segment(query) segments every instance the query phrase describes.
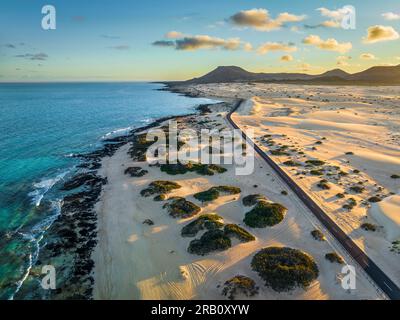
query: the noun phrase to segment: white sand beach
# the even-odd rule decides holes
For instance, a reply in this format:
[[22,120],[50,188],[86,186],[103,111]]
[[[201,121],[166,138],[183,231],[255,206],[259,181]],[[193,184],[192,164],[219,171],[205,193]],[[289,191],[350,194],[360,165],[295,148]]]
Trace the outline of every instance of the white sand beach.
[[[227,172],[210,176],[201,176],[195,173],[172,176],[162,172],[158,167],[151,167],[145,162],[134,162],[128,155],[128,145],[118,150],[113,157],[104,159],[101,174],[109,179],[101,198],[97,206],[99,233],[99,242],[94,254],[95,270],[94,299],[226,299],[221,293],[224,282],[236,275],[245,275],[255,280],[261,291],[251,299],[380,299],[384,298],[363,272],[357,268],[357,290],[343,290],[340,280],[342,265],[329,262],[324,255],[329,252],[337,252],[349,265],[354,263],[324,229],[309,210],[301,202],[281,181],[267,164],[256,155],[254,172],[250,175],[237,177],[233,165],[226,165]],[[181,233],[182,227],[196,218],[176,219],[169,216],[162,203],[141,196],[139,192],[155,180],[166,180],[178,182],[183,187],[173,192],[169,196],[182,196],[200,206],[202,213],[216,213],[224,218],[224,223],[235,223],[245,228],[256,237],[256,241],[245,243],[233,242],[233,247],[225,251],[201,256],[188,253],[187,248],[192,238],[182,238]],[[313,257],[319,268],[319,276],[307,290],[301,289],[283,293],[278,293],[265,286],[262,279],[250,267],[251,259],[258,250],[271,246],[284,246],[302,250]],[[247,227],[243,222],[244,215],[249,209],[243,206],[241,199],[245,196],[256,193],[263,194],[271,201],[283,204],[289,211],[282,222],[272,227],[257,229]],[[266,134],[272,122],[266,115],[270,112],[265,103],[260,101],[258,110],[253,110],[256,115],[248,115],[234,116],[243,127],[255,125],[259,134]],[[241,188],[241,194],[221,197],[214,201],[203,204],[193,198],[193,194],[220,185],[231,185]],[[300,144],[315,138],[310,135],[295,135],[297,119],[290,124],[288,115],[282,115],[283,119],[273,118],[281,124],[285,121],[284,127],[271,128],[271,133],[278,134],[285,131],[288,137],[295,137]],[[245,92],[232,85],[223,86],[200,87],[205,96],[233,97],[232,91]],[[219,129],[228,126],[225,120],[226,111],[219,110],[209,115],[192,117],[192,121],[212,120]],[[125,168],[134,166],[141,167],[149,172],[142,177],[132,177],[124,174]],[[327,241],[316,241],[309,233],[315,229],[320,229],[327,236]],[[361,215],[366,213],[357,208],[354,218],[347,223],[355,233],[355,225]],[[361,232],[355,239],[363,243],[369,236]],[[399,257],[384,253],[388,263]],[[151,219],[155,225],[142,224],[145,219]],[[381,247],[388,244],[386,240],[376,241]],[[383,232],[379,231],[374,237],[384,239]],[[274,112],[284,112],[275,105]],[[332,136],[325,132],[329,142]],[[294,104],[301,105],[299,100],[295,100]],[[281,194],[284,189],[288,195]],[[304,179],[303,186],[308,184]],[[251,85],[252,90],[258,91]]]

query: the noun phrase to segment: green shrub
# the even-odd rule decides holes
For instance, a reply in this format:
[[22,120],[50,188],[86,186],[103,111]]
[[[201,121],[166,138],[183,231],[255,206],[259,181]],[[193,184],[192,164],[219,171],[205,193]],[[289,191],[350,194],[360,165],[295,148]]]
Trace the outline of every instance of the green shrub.
[[339,193],[335,196],[338,198],[345,198],[345,195],[343,193]]
[[239,226],[234,224],[226,224],[224,228],[224,232],[226,236],[230,237],[234,237],[238,239],[239,241],[243,242],[247,242],[254,241],[255,237],[247,231]]
[[192,240],[189,245],[188,252],[193,254],[204,255],[216,251],[223,251],[229,249],[231,246],[231,242],[230,238],[225,235],[224,232],[218,229],[213,229],[215,230],[210,230],[204,233],[200,239]]
[[270,150],[270,153],[275,156],[289,156],[290,154],[281,149],[277,149],[275,150]]
[[289,160],[282,163],[285,164],[283,165],[295,167],[296,166],[301,166],[301,164],[292,160]]
[[331,189],[330,188],[330,187],[327,180],[324,179],[320,181],[317,185],[320,189],[327,190]]
[[167,197],[165,194],[162,194],[158,195],[154,197],[154,201],[164,201],[168,198]]
[[321,166],[325,164],[325,162],[321,160],[308,160],[307,159],[306,164],[313,166]]
[[207,165],[209,164],[199,164],[190,162],[186,164],[179,163],[173,164],[168,163],[160,165],[160,170],[170,175],[174,175],[185,174],[188,172],[196,172],[197,174],[204,175],[212,176],[216,173],[223,173],[228,170],[218,165],[213,164]]
[[376,203],[382,201],[382,200],[381,198],[377,196],[372,196],[374,197],[371,197],[367,200],[372,203]]
[[252,194],[254,195],[249,195],[243,198],[242,201],[244,206],[253,206],[259,202],[259,201],[263,200],[267,200],[267,199],[264,195],[258,194]]
[[202,202],[207,202],[215,200],[219,198],[220,194],[217,189],[213,188],[209,188],[211,189],[194,194],[194,198]]
[[145,197],[156,194],[165,194],[169,193],[174,190],[181,188],[181,187],[178,183],[170,181],[166,181],[158,180],[160,181],[155,181],[151,183],[150,183],[149,187],[141,191],[140,194]]
[[169,203],[164,204],[163,208],[167,209],[169,213],[169,215],[175,218],[188,218],[198,214],[201,210],[202,209],[195,204],[185,199],[180,197],[175,197],[177,198],[170,199]]
[[370,231],[375,232],[377,229],[376,225],[374,225],[370,223],[363,223],[361,226],[361,228],[367,231]]
[[205,191],[200,192],[193,195],[196,199],[203,202],[207,202],[215,200],[219,198],[221,193],[232,194],[237,194],[241,192],[241,189],[237,187],[229,186],[216,186],[218,187],[213,187]]
[[224,219],[220,216],[215,214],[204,214],[206,215],[202,215],[198,218],[182,228],[181,235],[184,237],[195,237],[199,231],[206,229],[209,230],[218,229],[223,227],[223,223],[220,221]]
[[217,186],[219,187],[215,187],[219,192],[223,193],[230,194],[232,195],[241,193],[241,189],[237,187],[231,186]]
[[245,224],[250,227],[255,228],[264,228],[268,226],[273,226],[279,223],[283,220],[287,210],[285,207],[280,204],[276,203],[272,203],[264,201],[259,201],[254,208],[250,211],[246,213],[244,220]]
[[310,170],[310,174],[316,176],[321,176],[325,173],[320,169],[318,170]]
[[141,177],[147,174],[148,172],[147,170],[143,169],[140,167],[128,167],[124,172],[125,174],[129,174],[132,177]]
[[365,190],[366,189],[362,186],[352,186],[351,185],[350,190],[357,194],[363,193]]
[[394,174],[390,176],[392,177],[390,178],[395,179],[400,179],[400,175]]
[[155,143],[155,141],[147,141],[147,132],[145,133],[139,134],[134,136],[132,146],[129,151],[130,156],[131,155],[132,159],[136,161],[143,162],[147,160],[146,155],[146,153],[148,149],[151,145]]
[[325,256],[326,259],[332,263],[336,263],[335,262],[340,264],[344,264],[344,262],[343,258],[336,253],[337,252],[333,252],[331,253],[327,253]]
[[325,239],[326,239],[324,235],[321,231],[316,229],[316,230],[311,231],[311,234],[315,240],[321,241],[325,241]]
[[274,290],[279,292],[292,290],[296,287],[306,288],[318,277],[319,271],[317,266],[312,257],[296,249],[288,248],[269,247],[261,250],[253,257],[251,264],[252,269],[257,272],[265,282],[266,286],[270,287]]
[[239,295],[241,294],[247,297],[251,297],[259,293],[259,289],[254,280],[248,277],[240,275],[238,275],[228,280],[224,283],[224,287],[222,291],[223,295],[228,297],[228,299],[233,300]]
[[347,202],[347,203],[343,205],[343,208],[348,210],[352,210],[357,204],[356,200],[354,198],[350,198]]

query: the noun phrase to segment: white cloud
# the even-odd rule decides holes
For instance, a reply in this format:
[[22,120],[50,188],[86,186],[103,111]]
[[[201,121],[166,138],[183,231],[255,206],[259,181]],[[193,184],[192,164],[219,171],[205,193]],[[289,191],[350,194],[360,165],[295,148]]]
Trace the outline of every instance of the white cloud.
[[304,15],[295,15],[287,12],[281,13],[274,19],[270,17],[269,11],[265,9],[260,8],[258,9],[244,10],[239,12],[235,14],[228,19],[237,26],[244,27],[250,27],[260,31],[269,31],[278,29],[282,27],[285,23],[298,22],[302,21],[307,17]]
[[289,55],[285,55],[281,57],[280,60],[286,62],[294,61],[293,60],[293,56]]
[[304,44],[311,45],[323,50],[334,51],[342,53],[345,53],[352,49],[352,45],[350,42],[346,42],[340,43],[335,39],[334,38],[330,38],[326,40],[322,40],[319,36],[315,35],[310,35],[304,39],[303,42]]
[[274,42],[267,42],[258,47],[257,52],[258,53],[262,55],[263,55],[271,51],[276,51],[293,52],[297,51],[297,47],[296,47],[292,45]]
[[344,67],[349,66],[349,65],[348,61],[352,59],[350,56],[340,56],[336,58],[337,62],[337,65],[340,66]]
[[386,12],[388,13],[383,13],[382,16],[383,16],[385,20],[393,21],[394,20],[400,20],[400,14],[395,13],[391,12]]
[[398,33],[393,27],[389,26],[376,25],[368,28],[367,32],[367,36],[363,38],[364,43],[368,43],[369,44],[378,42],[396,40],[400,37]]
[[171,39],[175,39],[183,37],[184,35],[183,33],[176,31],[172,31],[168,32],[165,36],[165,38]]
[[341,26],[340,22],[335,20],[328,20],[323,22],[322,21],[321,26],[331,28],[340,28]]
[[253,47],[251,43],[245,43],[243,47],[245,51],[248,51],[249,52],[253,50]]
[[209,35],[193,35],[195,36],[181,34],[183,37],[174,39],[174,37],[180,36],[177,32],[176,34],[170,34],[169,38],[175,40],[161,40],[151,43],[155,46],[164,47],[171,47],[177,50],[192,51],[200,49],[211,49],[218,48],[228,50],[237,50],[242,48],[249,51],[251,44],[247,43],[243,43],[239,38],[234,38],[226,39],[208,36]]
[[366,60],[375,60],[377,59],[374,54],[368,53],[364,53],[360,55],[360,58]]

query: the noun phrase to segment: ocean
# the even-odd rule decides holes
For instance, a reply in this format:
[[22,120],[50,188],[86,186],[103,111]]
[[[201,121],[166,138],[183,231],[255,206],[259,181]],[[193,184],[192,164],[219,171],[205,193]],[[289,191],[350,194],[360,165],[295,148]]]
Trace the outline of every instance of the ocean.
[[[196,105],[216,102],[208,99],[190,98],[161,90],[162,84],[145,83],[38,83],[36,84],[0,84],[0,131],[2,135],[0,144],[0,299],[12,299],[16,297],[36,260],[47,230],[60,212],[60,203],[64,194],[58,189],[74,172],[80,160],[72,155],[90,152],[101,146],[103,140],[127,133],[133,128],[143,126],[160,117],[174,115],[193,113]],[[21,294],[16,298],[26,298]]]

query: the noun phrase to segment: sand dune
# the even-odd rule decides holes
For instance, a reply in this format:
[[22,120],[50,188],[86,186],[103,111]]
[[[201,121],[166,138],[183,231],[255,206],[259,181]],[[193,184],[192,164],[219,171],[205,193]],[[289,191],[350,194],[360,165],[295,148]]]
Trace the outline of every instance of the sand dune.
[[394,241],[400,238],[400,195],[395,195],[385,199],[381,202],[377,204],[373,204],[369,212],[374,219],[380,223],[384,227],[389,241]]
[[[287,150],[288,155],[274,156],[275,161],[279,163],[304,189],[309,190],[310,194],[338,224],[396,283],[400,285],[399,253],[392,241],[399,240],[396,217],[391,214],[395,205],[390,196],[399,192],[400,186],[400,179],[390,178],[394,175],[400,175],[400,111],[398,103],[400,87],[352,87],[258,84],[234,84],[202,85],[196,86],[197,91],[208,96],[230,96],[230,92],[235,91],[237,97],[253,100],[257,96],[259,113],[253,114],[240,108],[233,118],[243,129],[253,129],[256,136],[256,142],[266,151],[284,146]],[[306,159],[319,159],[325,162],[321,175],[313,175],[308,172],[312,169],[304,166]],[[328,179],[330,190],[322,190],[318,186],[320,179]],[[365,222],[376,226],[376,232],[366,231],[361,227]],[[290,108],[291,114],[274,116],[275,111],[284,108]],[[378,207],[368,201],[373,197],[385,199]],[[352,197],[357,204],[350,210],[343,208]],[[283,165],[288,159],[303,164],[292,167]],[[353,192],[350,188],[356,185],[363,185],[362,193]],[[332,171],[333,166],[341,169],[343,173],[339,178]],[[379,208],[374,215],[368,213],[371,206]],[[344,198],[339,198],[336,194],[343,194]],[[388,210],[385,200],[391,205]]]
[[[357,275],[357,290],[352,291],[344,290],[338,280],[342,267],[328,262],[324,256],[326,252],[338,251],[348,263],[353,263],[328,234],[328,241],[320,242],[313,239],[309,232],[316,228],[324,229],[297,197],[288,190],[288,195],[280,194],[286,187],[269,167],[259,157],[255,159],[255,170],[251,175],[238,177],[235,173],[234,166],[226,165],[228,171],[220,175],[208,176],[200,176],[194,173],[172,176],[162,173],[159,168],[149,166],[145,163],[134,163],[127,154],[128,146],[122,148],[111,158],[105,159],[100,173],[109,178],[97,210],[99,217],[99,244],[94,254],[95,268],[94,295],[96,299],[223,299],[221,292],[224,281],[238,274],[246,275],[254,279],[260,288],[260,293],[253,299],[378,299],[382,297],[360,271]],[[202,207],[201,213],[217,213],[223,217],[225,223],[234,223],[243,226],[256,236],[256,241],[242,244],[235,240],[232,248],[223,252],[210,254],[204,257],[188,253],[187,248],[191,239],[180,236],[181,228],[193,219],[174,219],[170,217],[160,203],[140,196],[139,192],[152,181],[159,179],[177,181],[183,187],[173,192],[170,196],[182,196]],[[300,249],[312,255],[316,261],[320,270],[320,275],[308,290],[299,289],[286,293],[278,293],[264,286],[263,282],[250,267],[251,259],[258,250],[269,246],[287,246]],[[245,214],[249,209],[242,205],[241,198],[253,193],[260,193],[288,208],[287,216],[279,225],[265,229],[252,229],[244,226],[243,219]],[[223,196],[209,203],[203,204],[193,198],[193,194],[217,185],[233,185],[241,188],[241,195]],[[127,166],[141,166],[150,172],[141,178],[133,178],[122,173]],[[216,112],[208,117],[224,126],[224,118],[218,117]],[[142,223],[146,218],[154,221],[153,227]],[[204,120],[203,116],[196,116],[196,121]]]

